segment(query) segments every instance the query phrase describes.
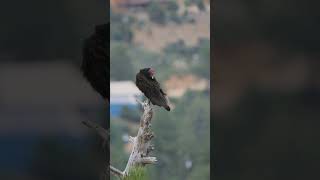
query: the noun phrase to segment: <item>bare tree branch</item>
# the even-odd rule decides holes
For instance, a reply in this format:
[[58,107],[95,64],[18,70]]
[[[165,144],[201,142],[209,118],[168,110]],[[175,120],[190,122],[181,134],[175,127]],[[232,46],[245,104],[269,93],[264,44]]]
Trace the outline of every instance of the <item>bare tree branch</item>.
[[139,158],[138,163],[145,164],[155,164],[157,161],[156,157],[144,157],[140,159]]
[[[156,157],[149,157],[150,152],[154,150],[154,146],[151,143],[151,139],[155,136],[151,130],[151,122],[153,115],[153,108],[151,102],[148,100],[142,102],[137,99],[137,102],[143,106],[144,111],[141,118],[138,132],[135,137],[129,136],[129,142],[133,144],[133,147],[131,153],[124,171],[122,171],[110,165],[107,169],[114,175],[121,178],[127,176],[132,168],[136,166],[143,166],[147,164],[155,164],[157,161]],[[109,132],[102,127],[98,124],[92,121],[87,120],[82,122],[85,125],[90,128],[95,130],[103,139],[105,145],[109,140]],[[105,179],[109,179],[106,176]]]
[[114,175],[120,177],[120,178],[124,176],[123,172],[114,167],[110,165],[110,172]]
[[151,122],[153,115],[153,108],[151,102],[148,100],[144,102],[137,100],[137,102],[141,104],[143,107],[144,111],[140,120],[140,124],[138,132],[136,136],[134,137],[129,136],[129,142],[133,143],[133,147],[129,158],[126,166],[125,170],[121,172],[117,169],[111,166],[110,167],[110,171],[117,176],[123,177],[128,175],[131,169],[136,166],[143,166],[147,164],[153,164],[157,162],[157,161],[156,157],[150,157],[148,156],[151,151],[154,150],[154,146],[150,143],[151,140],[154,136],[151,130]]
[[155,157],[148,157],[148,154],[155,148],[151,145],[150,140],[154,137],[152,132],[151,129],[151,122],[153,115],[153,109],[152,105],[149,100],[142,102],[138,100],[137,100],[143,107],[144,111],[140,120],[140,126],[136,137],[131,138],[133,142],[133,148],[131,152],[130,156],[125,169],[122,173],[126,176],[134,166],[143,166],[146,164],[152,164],[156,162],[157,161]]
[[98,124],[92,121],[88,120],[84,121],[82,121],[83,124],[90,128],[95,130],[100,136],[101,137],[106,141],[109,142],[109,132],[102,127]]

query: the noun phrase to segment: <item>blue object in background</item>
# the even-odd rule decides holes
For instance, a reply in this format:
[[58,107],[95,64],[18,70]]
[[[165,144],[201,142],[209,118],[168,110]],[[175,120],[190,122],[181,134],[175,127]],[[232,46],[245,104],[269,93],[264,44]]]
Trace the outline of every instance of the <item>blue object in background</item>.
[[122,109],[122,108],[126,107],[131,109],[135,109],[138,108],[137,104],[111,104],[110,107],[110,116],[114,118],[115,117],[120,117]]
[[115,117],[119,117],[123,108],[126,107],[133,110],[138,109],[139,104],[136,101],[137,98],[140,99],[142,98],[142,94],[140,90],[138,89],[133,81],[113,81],[111,82],[110,83],[110,117],[114,118]]

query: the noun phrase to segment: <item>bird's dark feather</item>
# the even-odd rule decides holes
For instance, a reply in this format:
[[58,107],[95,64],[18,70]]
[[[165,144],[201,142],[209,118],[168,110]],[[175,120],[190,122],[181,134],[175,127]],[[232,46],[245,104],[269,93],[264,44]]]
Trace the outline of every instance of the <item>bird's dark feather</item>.
[[165,108],[168,110],[170,110],[166,96],[166,95],[161,88],[160,85],[156,79],[152,79],[144,74],[140,72],[136,75],[136,84],[137,86],[152,103],[152,104],[160,106]]
[[85,78],[87,79],[93,88],[95,90],[105,99],[109,99],[109,86],[108,88],[109,80],[109,50],[108,46],[109,40],[108,41],[109,35],[109,28],[108,24],[104,24],[96,27],[95,33],[85,40],[83,50],[83,60],[81,65],[81,69]]

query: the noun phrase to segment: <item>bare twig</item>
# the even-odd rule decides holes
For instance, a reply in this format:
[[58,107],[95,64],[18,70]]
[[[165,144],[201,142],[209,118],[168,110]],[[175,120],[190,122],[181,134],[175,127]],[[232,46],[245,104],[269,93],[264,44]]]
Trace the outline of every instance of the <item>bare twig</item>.
[[98,124],[92,121],[88,120],[84,121],[82,121],[83,124],[90,128],[95,130],[100,136],[101,137],[106,141],[109,141],[109,132],[102,127]]
[[[103,147],[104,149],[109,148],[109,131],[108,131],[102,127],[98,124],[92,121],[86,120],[87,121],[82,121],[83,124],[87,126],[87,127],[95,130],[100,136],[103,140]],[[109,172],[112,172],[112,173],[116,172],[116,169],[114,168],[115,171],[111,171],[111,166],[109,171],[109,162],[107,162],[108,166],[100,178],[102,179],[100,180],[108,180],[110,179],[109,174]]]
[[157,161],[156,157],[144,157],[138,160],[138,162],[142,164],[155,164]]
[[110,172],[114,175],[120,177],[120,178],[124,176],[123,172],[114,167],[110,165]]

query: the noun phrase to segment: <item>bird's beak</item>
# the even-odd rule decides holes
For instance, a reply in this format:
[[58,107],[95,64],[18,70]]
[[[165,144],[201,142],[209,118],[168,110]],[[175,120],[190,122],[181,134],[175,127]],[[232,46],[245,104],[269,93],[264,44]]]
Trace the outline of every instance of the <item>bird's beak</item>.
[[154,79],[154,76],[151,76],[152,79]]

